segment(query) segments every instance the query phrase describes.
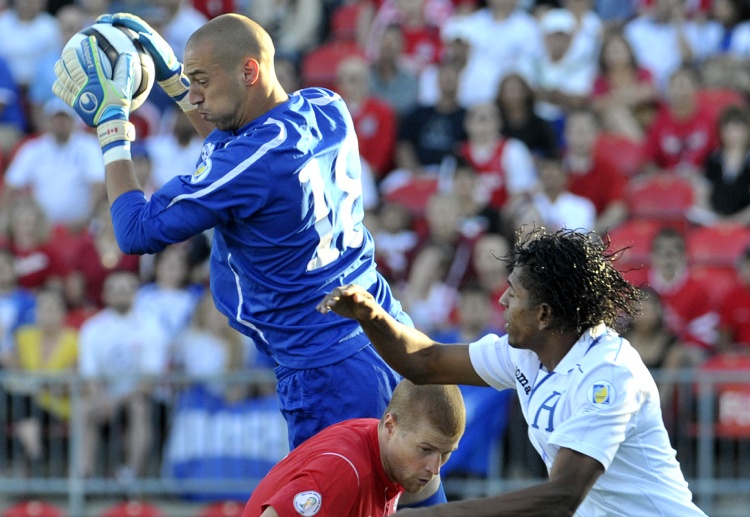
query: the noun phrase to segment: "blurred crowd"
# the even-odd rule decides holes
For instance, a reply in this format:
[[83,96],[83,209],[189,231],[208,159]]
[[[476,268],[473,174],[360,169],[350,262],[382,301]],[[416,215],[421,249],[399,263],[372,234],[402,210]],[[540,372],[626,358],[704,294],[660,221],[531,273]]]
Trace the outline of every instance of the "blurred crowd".
[[[272,365],[218,316],[206,288],[210,232],[151,257],[123,255],[116,243],[103,187],[104,169],[97,139],[52,92],[53,66],[68,39],[104,12],[130,11],[147,19],[181,55],[188,36],[209,18],[227,12],[245,13],[270,31],[276,46],[276,71],[289,93],[307,85],[331,88],[344,98],[352,115],[362,158],[366,225],[375,237],[378,264],[419,329],[444,342],[469,342],[488,332],[503,333],[503,312],[497,301],[506,287],[507,270],[500,260],[521,224],[595,231],[611,242],[627,276],[649,293],[642,316],[624,325],[625,334],[652,369],[696,368],[750,351],[750,0],[0,0],[0,368],[25,371],[76,371],[90,380],[86,395],[86,474],[93,475],[96,429],[119,412],[127,412],[129,422],[148,422],[153,385],[127,382],[100,384],[101,373],[215,373]],[[192,173],[202,144],[185,117],[157,87],[132,117],[138,136],[132,157],[147,196],[175,176]],[[8,387],[6,397],[21,397],[12,407],[36,406],[45,419],[67,420],[71,411],[64,393],[28,393]],[[147,425],[133,425],[121,476],[136,476],[142,469],[151,438]],[[41,455],[39,422],[20,409],[12,418],[32,462]]]

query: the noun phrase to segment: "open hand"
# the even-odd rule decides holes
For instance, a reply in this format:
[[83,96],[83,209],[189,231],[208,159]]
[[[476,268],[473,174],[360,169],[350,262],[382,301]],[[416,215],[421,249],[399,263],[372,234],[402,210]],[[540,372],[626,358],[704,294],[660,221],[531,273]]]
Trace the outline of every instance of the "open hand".
[[372,319],[377,310],[382,310],[371,294],[362,287],[354,284],[338,287],[324,297],[322,301],[315,308],[324,315],[332,311],[341,316],[359,321]]

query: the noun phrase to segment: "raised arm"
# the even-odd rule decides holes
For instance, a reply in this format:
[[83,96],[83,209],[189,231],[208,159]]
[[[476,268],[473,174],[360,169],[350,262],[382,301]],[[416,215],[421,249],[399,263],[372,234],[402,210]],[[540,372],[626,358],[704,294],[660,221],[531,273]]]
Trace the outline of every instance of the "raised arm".
[[384,360],[400,374],[417,384],[466,384],[486,386],[486,384],[476,372],[471,363],[468,344],[458,344],[446,345],[436,342],[420,331],[402,324],[389,315],[363,287],[353,285],[336,288],[318,304],[317,309],[322,313],[334,312],[339,315],[358,321],[373,345]]

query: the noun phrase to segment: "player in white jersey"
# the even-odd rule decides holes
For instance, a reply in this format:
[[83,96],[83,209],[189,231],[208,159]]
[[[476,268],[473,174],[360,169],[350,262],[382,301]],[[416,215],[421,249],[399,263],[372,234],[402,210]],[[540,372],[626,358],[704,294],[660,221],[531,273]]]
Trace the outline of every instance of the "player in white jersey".
[[335,289],[317,305],[320,312],[332,311],[359,322],[380,354],[401,374],[416,383],[489,385],[497,389],[516,388],[529,429],[529,437],[548,468],[549,481],[536,486],[483,499],[458,502],[405,514],[446,517],[457,516],[575,515],[581,517],[608,516],[705,516],[695,505],[664,428],[656,384],[634,348],[612,328],[621,315],[631,316],[639,310],[640,294],[615,268],[612,254],[596,235],[563,230],[550,234],[540,227],[520,236],[505,260],[510,265],[509,287],[499,300],[505,310],[507,336],[489,335],[472,344],[443,346],[417,330],[399,324],[363,290],[353,285]]

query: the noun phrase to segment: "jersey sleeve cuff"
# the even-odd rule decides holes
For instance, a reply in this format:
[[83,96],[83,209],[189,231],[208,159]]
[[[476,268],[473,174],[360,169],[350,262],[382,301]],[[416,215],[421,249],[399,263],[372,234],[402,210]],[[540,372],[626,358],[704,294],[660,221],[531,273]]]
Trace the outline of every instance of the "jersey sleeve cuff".
[[477,341],[470,344],[469,349],[470,358],[472,365],[479,376],[490,386],[496,389],[501,390],[508,389],[507,385],[503,384],[493,375],[489,366],[493,364],[497,363],[495,348],[499,337],[494,334],[488,334]]

